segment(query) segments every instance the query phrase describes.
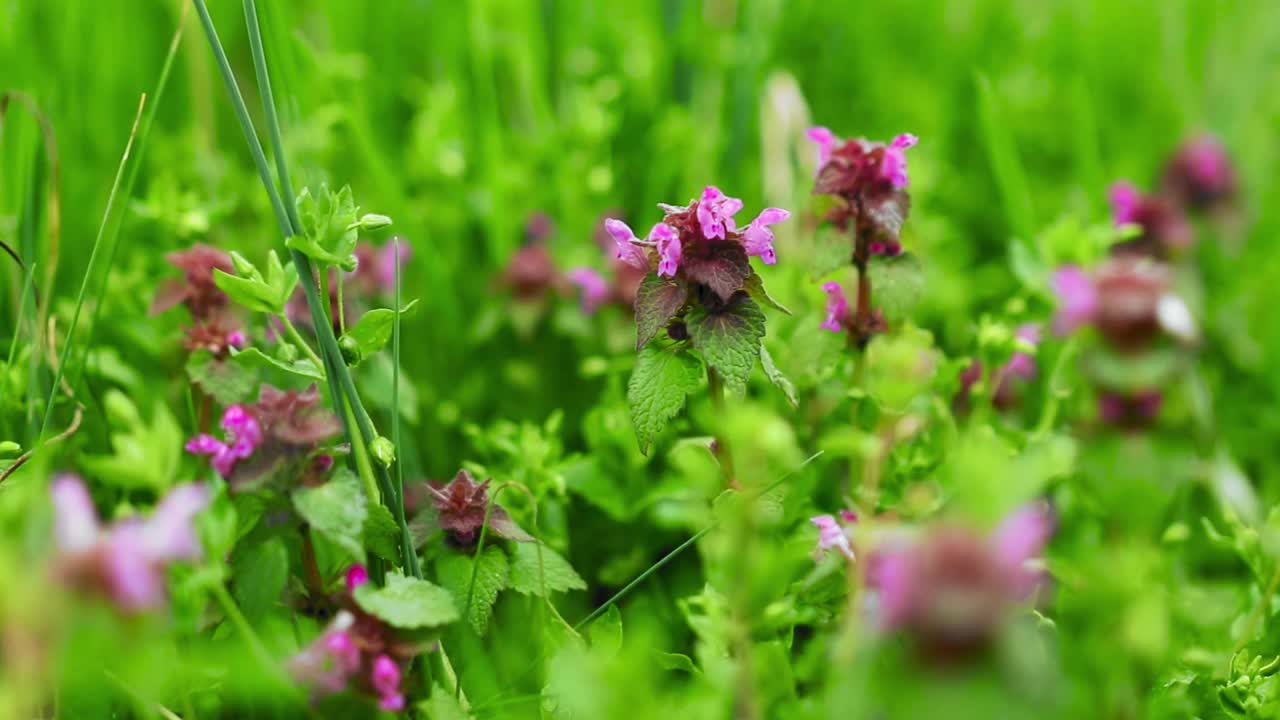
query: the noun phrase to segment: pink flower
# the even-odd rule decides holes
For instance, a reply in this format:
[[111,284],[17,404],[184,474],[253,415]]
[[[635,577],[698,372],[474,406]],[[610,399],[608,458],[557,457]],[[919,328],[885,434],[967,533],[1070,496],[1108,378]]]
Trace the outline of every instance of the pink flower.
[[384,654],[375,659],[371,673],[371,684],[380,696],[379,706],[384,710],[395,712],[403,709],[405,704],[405,698],[400,688],[402,674],[398,664],[388,656]]
[[1116,225],[1120,225],[1137,222],[1139,218],[1139,213],[1142,203],[1141,193],[1130,183],[1126,181],[1119,181],[1112,184],[1108,189],[1108,197],[1112,208],[1113,220]]
[[347,689],[351,676],[358,672],[361,664],[361,652],[352,634],[356,619],[350,611],[340,610],[323,634],[312,643],[293,656],[287,663],[287,669],[295,679],[312,687],[318,696],[337,693]]
[[1036,567],[1028,567],[1028,562],[1040,556],[1054,531],[1054,517],[1046,502],[1040,501],[1023,506],[1007,516],[993,534],[991,539],[996,557],[1009,576],[1016,596],[1020,599],[1030,597],[1043,582],[1043,571]]
[[822,285],[822,290],[828,294],[827,309],[827,315],[820,327],[835,332],[843,332],[845,323],[849,315],[848,303],[843,290],[839,283],[831,281]]
[[247,338],[245,333],[241,330],[232,330],[226,335],[227,344],[236,348],[243,348],[247,343]]
[[369,578],[367,570],[363,564],[354,564],[348,568],[345,577],[345,584],[348,592],[353,592],[359,587],[367,583]]
[[815,176],[829,162],[838,139],[828,127],[816,126],[809,129],[805,135],[817,145],[817,161],[815,169]]
[[715,186],[705,187],[698,205],[697,218],[703,234],[708,239],[725,239],[727,234],[736,231],[736,227],[733,217],[743,206],[743,202],[739,199],[726,196]]
[[590,268],[580,267],[569,271],[566,278],[581,289],[581,306],[583,313],[590,315],[595,313],[597,309],[608,301],[611,293],[611,288],[608,282],[601,274]]
[[637,240],[635,234],[627,224],[617,219],[609,218],[604,221],[605,230],[614,241],[617,259],[630,266],[647,272],[649,268],[649,258],[642,249],[633,243]]
[[895,188],[905,188],[909,184],[907,170],[905,151],[918,143],[918,139],[915,135],[907,133],[897,135],[885,150],[881,165],[882,176]]
[[868,587],[876,591],[875,600],[875,610],[881,630],[889,631],[897,628],[908,622],[916,593],[912,569],[912,561],[909,549],[895,549],[887,551],[877,551],[869,557],[866,568],[866,578]]
[[344,630],[338,630],[329,634],[323,638],[323,645],[325,649],[332,658],[336,667],[348,674],[356,672],[359,668],[361,660],[359,649],[348,632]]
[[[854,553],[845,530],[832,515],[821,515],[812,517],[810,521],[819,531],[818,544],[817,549],[820,554],[834,548],[850,560],[854,560]],[[841,511],[841,520],[850,524],[856,520],[856,515],[847,511]]]
[[1098,298],[1096,289],[1090,276],[1077,266],[1070,265],[1059,268],[1054,274],[1052,280],[1053,289],[1059,300],[1059,306],[1053,322],[1053,328],[1056,335],[1063,336],[1092,321],[1098,306]]
[[743,246],[747,254],[751,256],[759,256],[766,265],[772,265],[776,263],[776,255],[773,247],[774,233],[768,226],[785,221],[791,216],[788,210],[776,208],[767,208],[756,217],[743,232]]
[[184,448],[189,452],[199,455],[207,455],[211,457],[211,466],[224,478],[230,477],[238,460],[249,458],[263,441],[262,427],[254,416],[244,405],[232,405],[225,410],[221,423],[227,438],[225,442],[206,434],[200,434],[190,440]]
[[192,522],[194,518],[209,502],[208,490],[199,485],[179,485],[161,500],[149,518],[130,517],[119,521],[109,528],[102,529],[84,484],[74,475],[61,475],[53,481],[51,491],[54,508],[54,532],[62,562],[69,574],[83,584],[97,587],[113,600],[122,610],[135,611],[153,608],[164,601],[164,567],[171,561],[197,559],[201,553]]
[[655,243],[660,257],[658,275],[668,277],[674,277],[678,269],[682,256],[682,244],[679,236],[673,228],[663,223],[658,223],[650,230],[648,240]]
[[[1016,351],[1005,365],[1002,373],[1006,382],[1011,378],[1032,379],[1036,376],[1036,367],[1034,355],[1021,351]],[[1019,327],[1016,333],[1017,338],[1034,346],[1039,344],[1041,340],[1041,330],[1039,325],[1035,323],[1028,323]]]

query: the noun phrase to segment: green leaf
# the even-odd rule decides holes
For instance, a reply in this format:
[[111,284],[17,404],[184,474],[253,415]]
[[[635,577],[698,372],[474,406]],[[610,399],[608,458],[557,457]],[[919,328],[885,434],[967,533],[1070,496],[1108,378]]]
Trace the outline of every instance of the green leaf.
[[[355,325],[348,329],[344,336],[353,339],[362,358],[367,358],[383,348],[391,339],[396,312],[392,309],[378,308],[365,313]],[[402,318],[412,316],[416,310],[417,300],[415,299],[404,306],[400,311]]]
[[434,687],[429,699],[419,703],[417,707],[427,720],[469,720],[473,717],[464,710],[452,693],[437,683]]
[[368,514],[365,495],[356,476],[348,468],[339,468],[327,483],[320,486],[295,490],[292,495],[293,505],[300,516],[317,532],[359,560],[364,560],[363,531]]
[[363,544],[369,551],[378,556],[393,563],[398,563],[401,559],[399,550],[400,530],[389,509],[382,504],[371,506],[363,527]]
[[684,406],[687,395],[699,388],[702,377],[702,368],[698,360],[683,350],[662,348],[652,345],[643,349],[638,356],[628,387],[628,397],[632,418],[641,452],[646,454],[653,440]]
[[586,590],[586,583],[563,557],[545,545],[536,542],[515,544],[512,554],[510,584],[512,589],[523,594],[533,594],[545,597],[551,593],[572,590]]
[[690,657],[684,654],[676,653],[658,652],[656,656],[657,663],[662,669],[671,671],[676,670],[696,674],[700,672]]
[[205,557],[211,561],[207,564],[218,569],[219,573],[224,572],[224,565],[222,561],[231,551],[239,536],[238,530],[239,526],[238,511],[228,493],[226,484],[222,482],[213,483],[214,493],[207,508],[196,516],[195,525],[205,551]]
[[456,621],[460,616],[450,591],[421,579],[408,577],[396,572],[386,574],[384,587],[379,588],[370,582],[356,588],[354,599],[360,608],[397,628],[408,630],[439,627]]
[[272,538],[264,542],[248,545],[244,552],[238,554],[233,563],[234,595],[238,605],[250,620],[256,620],[266,615],[276,604],[285,588],[288,577],[288,556],[286,547],[280,538]]
[[289,363],[263,353],[256,346],[240,350],[231,350],[231,356],[233,361],[245,368],[255,368],[272,367],[293,375],[301,377],[311,381],[325,382],[326,379],[322,369],[317,367],[310,359],[302,358]]
[[611,605],[605,613],[590,626],[588,633],[593,650],[598,650],[612,656],[617,654],[621,651],[623,642],[623,627],[621,613],[616,605]]
[[762,367],[767,377],[773,385],[783,392],[789,404],[794,408],[798,408],[798,401],[795,386],[776,366],[766,346],[762,343],[760,349],[760,356]]
[[679,312],[685,303],[688,289],[684,280],[679,278],[662,278],[655,273],[645,277],[637,291],[635,306],[635,318],[637,334],[636,345],[637,351],[643,349]]
[[213,278],[216,285],[221,289],[236,303],[253,311],[279,315],[284,313],[285,307],[298,284],[297,269],[291,264],[285,269],[273,249],[268,256],[268,271],[266,279],[247,259],[235,252],[231,253],[237,274],[231,275],[219,269],[214,269]]
[[102,482],[124,489],[147,489],[161,491],[171,486],[178,478],[184,436],[181,428],[162,399],[154,399],[151,420],[144,419],[134,401],[124,394],[113,389],[104,394],[103,401],[112,430],[110,443],[113,453],[106,455],[82,455],[78,462],[89,475]]
[[302,224],[302,234],[288,238],[286,246],[303,253],[323,266],[334,265],[347,272],[354,271],[358,265],[354,252],[358,240],[357,211],[349,185],[345,186],[336,193],[330,191],[327,185],[322,184],[314,194],[308,187],[303,189],[297,199],[297,208]]
[[750,297],[758,303],[775,309],[787,315],[792,315],[791,311],[771,296],[764,286],[763,279],[758,273],[752,272],[745,282],[744,288],[748,293]]
[[[437,570],[440,583],[453,593],[456,606],[462,609],[468,622],[478,635],[485,636],[492,613],[492,609],[501,591],[509,587],[510,575],[510,566],[506,555],[501,548],[495,545],[488,545],[476,559],[460,553],[448,553],[438,561]],[[473,567],[475,574],[474,588],[471,590]],[[471,596],[469,609],[467,603],[469,591]]]
[[202,351],[191,356],[186,366],[186,371],[190,380],[205,393],[224,406],[243,402],[251,398],[259,387],[259,378],[256,369],[245,365],[215,359],[211,354]]
[[895,257],[875,258],[870,262],[868,271],[872,286],[875,303],[890,321],[907,317],[923,295],[924,281],[924,272],[921,264],[914,254],[905,253]]
[[714,312],[709,312],[702,306],[695,307],[689,312],[687,324],[694,347],[700,351],[707,364],[719,372],[730,391],[739,394],[745,391],[747,382],[760,350],[765,331],[765,316],[756,303],[748,297],[740,296],[735,301]]

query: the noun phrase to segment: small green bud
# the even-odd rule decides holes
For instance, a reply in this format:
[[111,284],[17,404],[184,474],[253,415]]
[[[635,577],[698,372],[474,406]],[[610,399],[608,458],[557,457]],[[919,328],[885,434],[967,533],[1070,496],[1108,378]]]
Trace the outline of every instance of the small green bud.
[[11,441],[0,441],[0,456],[15,455],[21,451],[21,447],[18,443]]
[[374,439],[370,445],[370,453],[377,462],[384,467],[389,467],[394,463],[396,456],[396,452],[394,444],[387,438],[383,436],[379,436]]
[[339,347],[345,363],[349,366],[354,366],[359,364],[362,360],[362,353],[358,341],[349,335],[343,335],[339,340]]
[[387,216],[379,214],[365,214],[357,221],[357,225],[361,230],[370,231],[381,229],[392,225],[392,219]]
[[292,363],[296,361],[299,353],[298,349],[293,343],[285,342],[280,342],[275,351],[275,357],[282,362],[287,363]]

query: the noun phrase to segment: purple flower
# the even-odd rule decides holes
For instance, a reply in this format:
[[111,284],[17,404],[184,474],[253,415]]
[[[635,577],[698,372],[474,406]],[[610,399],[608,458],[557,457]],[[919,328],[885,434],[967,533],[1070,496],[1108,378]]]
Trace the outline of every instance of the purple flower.
[[1116,225],[1121,225],[1138,222],[1142,201],[1142,197],[1139,191],[1130,183],[1126,181],[1119,181],[1112,184],[1108,189],[1108,197],[1112,208],[1113,220]]
[[337,693],[346,689],[352,676],[359,671],[361,663],[361,652],[351,633],[357,620],[349,610],[340,610],[323,634],[311,644],[294,655],[286,664],[290,674],[298,681],[312,687],[315,693],[322,696]]
[[678,233],[671,227],[664,223],[658,223],[650,231],[648,239],[656,244],[660,259],[658,270],[658,275],[668,277],[674,277],[678,269],[682,256],[682,244]]
[[706,186],[698,203],[697,218],[704,237],[708,239],[726,239],[727,233],[736,232],[736,227],[733,216],[744,207],[742,200],[727,196],[714,186]]
[[817,161],[815,169],[815,176],[829,162],[838,140],[831,130],[822,126],[816,126],[809,129],[806,133],[807,137],[817,145]]
[[591,268],[581,267],[570,270],[567,274],[568,280],[579,287],[582,293],[580,302],[583,313],[590,315],[595,313],[598,308],[607,302],[611,294],[611,287],[606,279],[599,273]]
[[62,475],[54,479],[51,490],[55,520],[54,532],[62,563],[71,579],[82,585],[100,590],[127,612],[154,608],[164,601],[164,567],[171,561],[197,559],[201,553],[192,522],[194,517],[209,503],[208,491],[199,485],[179,485],[160,501],[149,518],[130,517],[119,521],[109,528],[102,529],[84,484],[74,475]]
[[188,452],[199,455],[208,455],[211,459],[211,466],[224,478],[230,477],[238,460],[250,457],[264,439],[262,429],[256,418],[244,405],[232,405],[225,410],[221,423],[227,438],[225,442],[206,434],[200,434],[190,440],[185,447]]
[[338,630],[330,633],[322,639],[323,647],[334,661],[334,666],[345,674],[350,674],[357,671],[361,661],[359,649],[348,632],[344,630]]
[[1150,425],[1158,415],[1163,402],[1163,394],[1158,390],[1150,390],[1129,394],[1114,392],[1102,392],[1098,397],[1098,408],[1101,419],[1107,424],[1123,428],[1138,429]]
[[375,659],[371,673],[371,684],[380,696],[380,708],[387,711],[396,712],[404,709],[406,699],[400,689],[402,675],[399,665],[391,658],[383,653]]
[[1096,289],[1090,276],[1077,266],[1069,265],[1059,268],[1054,274],[1052,280],[1053,289],[1059,300],[1059,306],[1053,322],[1055,335],[1064,336],[1092,321],[1098,307],[1098,298]]
[[[1034,355],[1023,351],[1015,351],[1005,365],[1002,373],[1005,383],[1011,378],[1030,380],[1036,376],[1036,367]],[[1016,333],[1016,337],[1024,342],[1034,346],[1038,345],[1041,340],[1041,329],[1038,323],[1028,323],[1019,327]]]
[[1016,596],[1020,599],[1030,598],[1043,582],[1043,571],[1037,567],[1028,567],[1029,562],[1040,556],[1054,531],[1054,517],[1046,502],[1040,501],[1023,506],[1007,516],[993,534],[991,539],[996,557],[1009,576]]
[[[851,544],[845,528],[841,526],[835,517],[831,515],[820,515],[812,517],[810,521],[819,531],[817,550],[820,555],[834,548],[851,561],[855,558]],[[841,511],[841,520],[846,523],[853,523],[856,519],[856,515],[847,511]]]
[[606,231],[615,243],[616,255],[617,259],[630,266],[640,270],[648,271],[650,265],[648,257],[644,251],[633,243],[638,240],[631,228],[625,223],[620,220],[609,218],[604,221]]
[[361,564],[355,564],[347,569],[345,576],[345,585],[348,592],[353,593],[359,587],[368,582],[369,578],[367,570],[365,566]]
[[237,348],[243,348],[247,343],[247,338],[243,330],[234,330],[229,332],[226,337],[228,345]]
[[895,188],[905,188],[909,184],[907,170],[905,151],[918,143],[918,139],[915,135],[907,133],[897,135],[885,150],[881,165],[882,176]]
[[768,226],[785,221],[791,216],[788,210],[777,208],[767,208],[756,217],[743,232],[743,248],[749,256],[759,256],[766,265],[772,265],[776,263],[776,255],[773,247],[774,233]]
[[873,553],[866,564],[866,579],[868,587],[876,590],[875,607],[879,627],[886,632],[904,625],[909,618],[916,592],[909,549],[895,549]]
[[832,281],[822,284],[822,289],[828,295],[827,306],[827,315],[820,327],[835,332],[844,332],[844,326],[849,316],[849,306],[842,287],[839,283]]

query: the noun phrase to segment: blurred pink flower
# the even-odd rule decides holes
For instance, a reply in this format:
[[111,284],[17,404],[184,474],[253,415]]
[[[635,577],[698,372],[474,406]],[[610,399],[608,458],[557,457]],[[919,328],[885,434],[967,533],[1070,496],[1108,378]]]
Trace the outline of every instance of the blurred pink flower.
[[1053,322],[1053,328],[1056,335],[1065,336],[1093,320],[1098,306],[1097,292],[1090,276],[1077,266],[1068,265],[1060,268],[1053,274],[1052,281],[1053,289],[1058,298],[1058,309]]
[[760,213],[748,226],[742,233],[743,243],[743,248],[749,256],[759,256],[766,265],[774,265],[777,260],[773,245],[775,238],[773,231],[768,226],[785,221],[790,217],[789,211],[778,208],[767,208]]
[[387,711],[396,712],[404,709],[405,703],[405,698],[400,688],[402,674],[399,665],[391,658],[384,654],[377,657],[374,662],[371,674],[371,684],[380,696],[379,708]]
[[230,478],[237,461],[251,456],[264,439],[262,429],[256,418],[244,405],[231,405],[225,410],[221,423],[227,438],[225,442],[207,434],[200,434],[193,438],[186,444],[185,449],[194,454],[211,456],[210,465],[224,478]]
[[905,188],[909,185],[905,151],[918,143],[918,139],[915,135],[907,133],[897,135],[886,149],[881,164],[881,174],[894,188]]
[[849,306],[843,290],[840,284],[834,281],[822,284],[822,290],[828,295],[826,317],[820,327],[835,332],[844,332],[846,322],[849,316]]
[[601,306],[607,302],[611,294],[611,287],[609,283],[599,272],[587,267],[581,267],[570,270],[566,275],[569,281],[580,288],[581,292],[580,304],[583,312],[588,315],[594,314]]
[[649,259],[645,252],[638,246],[632,243],[637,240],[633,231],[624,221],[609,218],[604,221],[606,231],[615,243],[616,255],[617,259],[630,266],[639,270],[649,271]]

